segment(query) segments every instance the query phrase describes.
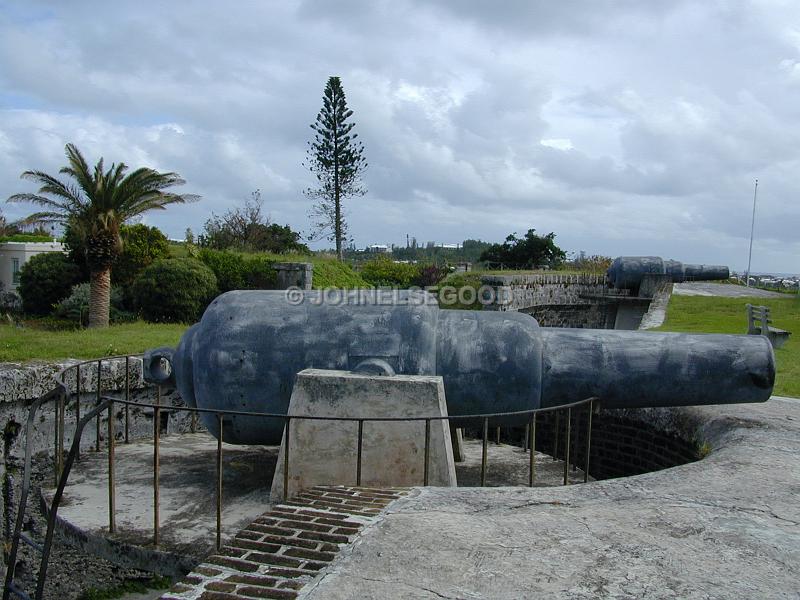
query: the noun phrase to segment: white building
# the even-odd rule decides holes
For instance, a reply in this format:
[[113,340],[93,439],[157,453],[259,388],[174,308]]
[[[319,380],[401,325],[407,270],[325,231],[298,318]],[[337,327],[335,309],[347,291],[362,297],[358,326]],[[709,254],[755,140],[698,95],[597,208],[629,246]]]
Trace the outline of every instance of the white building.
[[4,291],[15,290],[19,284],[19,274],[22,267],[33,255],[49,252],[65,252],[63,244],[59,242],[54,241],[50,242],[8,242],[0,243],[0,282]]

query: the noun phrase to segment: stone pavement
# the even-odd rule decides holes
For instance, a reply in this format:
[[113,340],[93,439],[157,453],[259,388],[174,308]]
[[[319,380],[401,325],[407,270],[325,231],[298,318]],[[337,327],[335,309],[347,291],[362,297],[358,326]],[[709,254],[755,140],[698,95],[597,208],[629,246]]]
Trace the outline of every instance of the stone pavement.
[[764,404],[690,408],[684,413],[697,424],[699,438],[710,445],[710,454],[701,461],[639,476],[558,488],[416,488],[405,498],[397,501],[303,592],[303,599],[431,598],[800,598],[800,400],[775,398]]
[[732,284],[727,284],[708,282],[687,282],[674,284],[673,293],[677,295],[696,296],[715,296],[741,298],[748,297],[771,298],[777,297],[782,298],[788,297],[787,294]]

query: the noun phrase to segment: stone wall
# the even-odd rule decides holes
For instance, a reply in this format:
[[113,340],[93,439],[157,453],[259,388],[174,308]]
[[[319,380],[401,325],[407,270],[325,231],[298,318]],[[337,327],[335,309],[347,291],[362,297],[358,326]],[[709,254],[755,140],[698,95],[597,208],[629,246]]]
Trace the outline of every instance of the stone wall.
[[596,303],[549,305],[538,305],[518,311],[533,316],[541,326],[546,327],[579,328],[613,329],[618,309],[614,303]]
[[[3,501],[1,506],[4,539],[8,540],[22,475],[26,438],[25,431],[31,404],[42,395],[57,387],[56,377],[62,369],[75,365],[79,360],[53,363],[18,364],[10,363],[0,364],[0,425],[3,431],[3,443],[0,455],[0,479],[2,483]],[[38,411],[33,422],[32,449],[35,457],[53,459],[55,446],[55,401],[47,401]],[[174,389],[162,387],[160,401],[163,407],[159,424],[161,433],[177,433],[199,428],[189,413],[175,411],[171,408],[185,405]],[[120,359],[103,360],[100,372],[101,394],[125,398],[125,359]],[[82,416],[92,409],[97,401],[97,361],[80,367],[80,405]],[[134,440],[152,437],[154,410],[146,407],[131,407],[128,411],[128,440]],[[143,403],[154,403],[157,397],[157,389],[143,382],[141,360],[133,357],[130,361],[130,396],[132,400]],[[76,424],[76,369],[70,369],[65,378],[70,395],[66,405],[64,435],[64,452],[69,452]],[[82,452],[93,452],[99,435],[101,451],[105,451],[108,432],[108,415],[106,411],[100,416],[98,429],[96,422],[87,424],[81,439]],[[126,412],[123,405],[116,405],[113,416],[116,442],[123,443],[125,438]]]
[[484,310],[520,310],[540,305],[557,305],[590,304],[590,301],[580,297],[585,294],[601,295],[607,292],[604,274],[560,273],[551,274],[524,274],[492,275],[481,277],[482,284],[493,288],[495,301],[491,304],[485,306]]
[[[672,467],[700,459],[702,443],[698,441],[698,423],[687,417],[688,412],[675,408],[603,410],[593,416],[589,472],[592,477],[599,480],[636,475]],[[571,432],[571,463],[577,458],[579,467],[585,463],[587,414],[585,410],[574,411]],[[537,449],[552,455],[554,447],[554,419],[549,416],[543,420],[541,431],[537,431]],[[565,418],[562,414],[559,424],[559,441],[556,453],[559,458],[563,458],[564,448]]]

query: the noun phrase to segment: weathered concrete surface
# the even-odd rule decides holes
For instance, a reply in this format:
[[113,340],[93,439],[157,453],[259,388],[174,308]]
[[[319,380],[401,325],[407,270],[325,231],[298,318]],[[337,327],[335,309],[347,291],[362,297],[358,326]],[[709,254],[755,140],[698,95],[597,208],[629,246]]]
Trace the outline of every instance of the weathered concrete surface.
[[[506,444],[496,444],[491,442],[487,449],[486,487],[511,486],[529,486],[529,477],[530,455],[520,447]],[[456,464],[458,487],[479,487],[482,455],[482,441],[477,439],[466,439],[463,444],[464,452],[464,461]],[[534,460],[534,487],[557,486],[563,485],[564,462],[560,459],[555,460],[549,455],[537,451]],[[583,483],[584,475],[582,470],[568,468],[568,481],[573,484]]]
[[[84,452],[80,463],[72,471],[59,512],[59,518],[68,524],[72,532],[82,531],[86,543],[95,544],[89,549],[108,554],[109,559],[126,564],[126,550],[119,545],[133,544],[151,546],[153,529],[152,442],[144,442],[117,445],[116,455],[116,513],[117,533],[110,537],[113,543],[104,549],[94,537],[106,536],[108,529],[107,453]],[[200,433],[163,437],[160,446],[160,533],[162,550],[201,558],[213,547],[216,529],[215,514],[216,482],[216,441],[207,434]],[[233,535],[265,510],[269,500],[268,486],[276,458],[276,448],[223,445],[223,501],[222,524],[224,536]],[[144,560],[138,553],[131,560]]]
[[706,421],[703,434],[713,450],[704,461],[635,477],[560,488],[419,489],[409,498],[392,504],[384,520],[368,530],[349,552],[325,571],[306,598],[580,598],[797,598],[800,587],[800,508],[797,499],[800,488],[800,400],[774,398],[766,404],[691,409]]
[[675,295],[696,296],[715,296],[739,298],[753,297],[770,298],[784,298],[788,296],[782,293],[737,285],[729,284],[705,282],[686,282],[684,283],[675,284],[673,291]]
[[[393,376],[365,375],[341,371],[309,369],[298,372],[288,411],[290,416],[357,417],[412,417],[447,416],[447,411],[442,378],[430,376]],[[356,485],[358,424],[354,421],[296,420],[291,421],[289,440],[289,496],[317,485]],[[364,422],[363,429],[361,485],[372,487],[399,487],[422,484],[424,468],[425,422]],[[430,485],[455,486],[456,478],[449,424],[444,420],[434,420],[430,425],[429,479]],[[283,498],[283,468],[286,439],[284,435],[271,490],[271,498]]]

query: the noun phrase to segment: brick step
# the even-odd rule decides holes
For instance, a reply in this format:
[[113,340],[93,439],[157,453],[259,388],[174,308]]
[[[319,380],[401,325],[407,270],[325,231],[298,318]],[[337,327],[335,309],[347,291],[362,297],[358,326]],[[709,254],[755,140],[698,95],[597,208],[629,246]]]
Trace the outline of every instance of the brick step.
[[390,503],[406,494],[407,490],[328,486],[318,486],[304,491],[286,502],[274,506],[243,529],[215,554],[211,556],[161,597],[168,600],[238,600],[258,598],[291,599],[333,561],[344,546],[353,542],[363,528],[377,521],[378,516]]

